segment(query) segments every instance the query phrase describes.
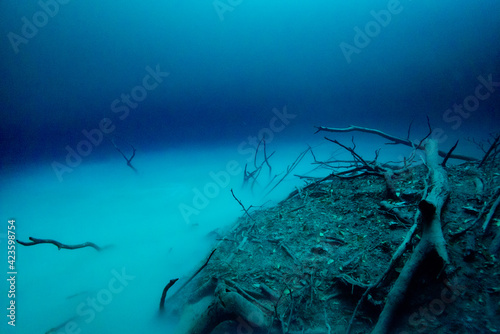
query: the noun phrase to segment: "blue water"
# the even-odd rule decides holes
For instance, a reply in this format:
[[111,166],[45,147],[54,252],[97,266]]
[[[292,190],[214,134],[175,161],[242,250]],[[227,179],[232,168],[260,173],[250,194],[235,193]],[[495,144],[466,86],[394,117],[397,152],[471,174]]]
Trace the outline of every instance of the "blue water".
[[[42,0],[38,2],[1,2],[0,7],[0,159],[1,167],[0,208],[0,255],[5,278],[10,277],[7,259],[8,219],[15,219],[16,238],[27,242],[29,237],[54,239],[69,245],[90,241],[109,248],[99,253],[93,249],[59,250],[53,245],[16,246],[15,327],[8,324],[10,284],[4,278],[0,293],[3,312],[0,327],[4,333],[43,333],[71,319],[58,333],[172,333],[176,321],[156,318],[161,290],[171,278],[188,276],[210,253],[214,240],[206,237],[211,231],[231,225],[243,211],[231,195],[231,188],[245,205],[274,205],[303,182],[293,174],[325,176],[328,171],[315,170],[311,153],[270,195],[266,186],[276,174],[278,181],[295,158],[310,145],[319,160],[348,159],[350,155],[323,139],[324,135],[350,145],[353,134],[359,153],[371,160],[381,146],[380,161],[401,161],[412,150],[386,144],[383,139],[361,133],[315,134],[315,126],[347,127],[351,124],[375,128],[406,139],[411,122],[410,140],[418,140],[427,134],[427,115],[440,148],[447,151],[459,139],[457,153],[480,157],[482,153],[476,144],[499,130],[500,82],[500,3],[496,1],[357,1],[271,2],[258,0],[85,2],[64,0]],[[264,166],[255,187],[242,186],[244,165],[253,170],[255,147],[264,136],[273,171]],[[131,166],[126,165],[136,148]]]

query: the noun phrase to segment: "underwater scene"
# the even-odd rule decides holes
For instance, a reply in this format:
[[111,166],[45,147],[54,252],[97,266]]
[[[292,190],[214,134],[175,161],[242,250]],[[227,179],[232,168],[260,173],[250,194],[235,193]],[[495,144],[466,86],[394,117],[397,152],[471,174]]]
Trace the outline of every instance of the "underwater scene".
[[500,324],[500,1],[361,0],[357,1],[165,0],[106,2],[64,0],[12,1],[0,2],[0,185],[1,333],[84,334],[145,333],[194,334],[498,333]]

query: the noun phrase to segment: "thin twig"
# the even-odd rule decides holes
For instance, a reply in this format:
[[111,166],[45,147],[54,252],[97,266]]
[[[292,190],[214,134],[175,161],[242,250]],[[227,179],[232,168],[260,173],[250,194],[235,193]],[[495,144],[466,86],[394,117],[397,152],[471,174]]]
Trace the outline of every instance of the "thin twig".
[[270,193],[287,177],[300,162],[311,148],[309,146],[308,149],[307,149],[301,153],[299,155],[293,163],[287,167],[287,171],[283,177],[266,193],[266,197]]
[[500,135],[498,135],[495,140],[490,147],[481,161],[478,166],[479,167],[481,167],[485,162],[488,158],[491,153],[498,145],[498,143],[500,139]]
[[134,146],[132,144],[128,143],[132,148],[133,150],[133,152],[130,158],[127,158],[124,153],[120,150],[116,144],[115,143],[113,138],[111,141],[117,151],[123,156],[127,163],[127,165],[137,173],[137,169],[131,164],[132,159],[135,157],[136,150]]
[[500,187],[497,187],[493,196],[492,197],[492,198],[497,197],[493,204],[492,205],[486,217],[482,227],[483,231],[483,233],[486,232],[486,231],[493,216],[494,215],[497,208],[500,204]]
[[444,168],[445,166],[447,161],[457,146],[459,142],[459,140],[457,140],[455,144],[448,152],[443,160],[442,164],[441,164]]
[[233,189],[230,190],[233,197],[240,205],[242,207],[244,211],[251,220],[255,222],[255,219],[250,215],[248,211],[242,203],[235,195],[233,191]]

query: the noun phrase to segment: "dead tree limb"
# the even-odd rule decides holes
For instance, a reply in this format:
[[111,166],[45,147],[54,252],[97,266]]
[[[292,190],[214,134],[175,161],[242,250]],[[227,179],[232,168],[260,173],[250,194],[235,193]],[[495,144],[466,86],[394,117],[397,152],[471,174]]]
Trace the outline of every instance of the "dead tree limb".
[[443,235],[441,225],[441,211],[449,196],[449,189],[448,178],[445,170],[438,162],[438,155],[437,142],[434,140],[428,140],[425,145],[425,151],[427,158],[427,164],[430,173],[431,189],[429,193],[423,198],[419,204],[419,208],[422,218],[422,237],[408,261],[405,265],[390,292],[383,310],[372,333],[373,334],[389,333],[391,324],[395,313],[403,300],[413,277],[422,263],[432,252],[436,252],[443,265],[449,264],[449,260]]
[[233,191],[233,189],[230,190],[233,197],[240,205],[243,209],[246,214],[251,220],[255,222],[255,219],[250,215],[248,211],[242,203],[235,195]]
[[[266,142],[264,137],[262,137],[257,146],[254,158],[254,164],[255,168],[260,168],[259,169],[263,166],[264,163],[268,166],[269,170],[269,174],[271,174],[272,170],[268,160],[275,152],[271,153],[271,155],[267,157]],[[264,160],[259,167],[258,167],[256,162],[257,156],[261,143],[263,143],[263,146]]]
[[369,166],[367,162],[358,154],[355,151],[356,144],[353,144],[353,148],[348,147],[342,144],[336,140],[333,140],[326,137],[324,137],[325,139],[338,145],[350,152],[353,157],[356,161],[360,162],[365,166]]
[[[402,256],[409,248],[414,235],[418,227],[418,223],[420,215],[418,210],[413,217],[413,225],[408,231],[403,241],[394,253],[387,268],[377,281],[370,285],[365,291],[359,300],[349,322],[346,334],[349,334],[358,310],[361,306],[366,298],[368,297],[371,290],[376,288],[384,281],[387,276],[393,269],[396,265]],[[408,218],[401,215],[396,211],[392,210],[396,207],[395,206],[385,201],[381,201],[381,206],[389,210],[391,210],[399,216],[398,219],[405,220],[410,220]],[[428,194],[429,186],[427,180],[425,183],[425,187],[422,194],[422,198],[426,198]]]
[[211,253],[206,261],[191,277],[169,298],[172,298],[188,284],[194,279],[199,272],[207,266],[209,261],[216,250],[218,248],[215,248]]
[[[388,168],[384,168],[379,164],[376,161],[378,157],[379,150],[376,151],[375,158],[372,162],[369,163],[363,159],[360,155],[355,152],[355,145],[353,140],[353,147],[351,148],[346,146],[335,140],[330,139],[325,136],[325,139],[334,143],[340,146],[350,152],[356,162],[360,162],[362,165],[362,167],[358,167],[366,170],[367,172],[359,174],[352,175],[349,177],[355,177],[368,174],[371,174],[384,177],[385,181],[386,181],[387,197],[394,200],[399,200],[398,194],[394,184],[393,177],[395,173],[392,169]],[[338,176],[343,172],[335,174]]]
[[225,283],[219,283],[215,293],[215,297],[213,301],[204,312],[200,314],[187,332],[189,334],[211,333],[215,327],[226,321],[237,320],[246,323],[252,328],[266,330],[272,326],[272,317],[238,293],[230,289]]
[[309,146],[306,150],[299,154],[299,155],[292,164],[287,167],[287,170],[284,176],[266,193],[266,196],[270,194],[286,177],[290,174],[301,161],[304,157],[311,149]]
[[[257,179],[265,163],[268,167],[270,176],[272,169],[270,164],[269,159],[274,155],[275,151],[268,156],[267,153],[267,148],[264,136],[258,143],[255,152],[253,162],[255,168],[252,172],[248,171],[248,163],[245,166],[243,177],[243,185],[247,185],[248,181],[252,179],[251,190],[254,186],[257,182]],[[257,164],[257,159],[259,151],[261,144],[263,145],[263,151],[264,157],[263,161],[259,164]]]
[[459,142],[459,140],[457,140],[455,144],[448,152],[444,158],[442,164],[441,164],[444,168],[446,164],[446,163],[451,155],[453,151],[454,151],[457,146]]
[[[376,282],[370,285],[365,291],[359,300],[352,315],[347,328],[346,334],[350,333],[354,320],[359,309],[363,303],[366,298],[372,290],[378,287],[387,276],[391,272],[398,262],[401,257],[404,253],[409,247],[418,225],[416,221],[412,226],[407,233],[405,238],[401,244],[393,255],[390,262],[388,266],[382,275],[378,278]],[[417,221],[417,215],[414,220]]]
[[[367,128],[356,126],[350,126],[346,128],[333,128],[320,126],[316,126],[317,130],[316,133],[321,131],[334,132],[349,132],[356,131],[374,134],[382,137],[391,141],[390,145],[391,144],[399,144],[418,149],[423,149],[422,145],[420,145],[410,140],[401,138],[387,134],[379,130],[375,129]],[[477,161],[477,159],[468,156],[452,154],[450,157],[451,158],[467,161]],[[439,156],[444,157],[446,156],[446,152],[438,151]]]
[[490,245],[489,251],[491,255],[496,255],[500,249],[500,231],[498,230],[497,230],[495,238],[493,240]]
[[252,179],[253,179],[252,186],[252,188],[255,183],[258,176],[260,172],[260,168],[253,170],[255,171],[250,172],[247,170],[248,164],[245,164],[244,172],[243,177],[243,185],[246,185],[249,180]]
[[492,198],[497,197],[493,203],[486,217],[482,227],[483,233],[485,233],[488,228],[490,222],[497,209],[500,204],[500,187],[497,187],[493,196],[494,197]]
[[275,152],[271,153],[271,155],[269,157],[267,156],[266,145],[265,139],[263,137],[264,145],[264,160],[267,165],[269,169],[269,174],[270,176],[272,172],[272,168],[270,164],[269,163],[268,158],[272,156]]
[[78,319],[80,317],[78,316],[73,316],[73,317],[60,324],[55,327],[52,328],[45,332],[45,334],[53,334],[53,333],[57,334],[59,330],[63,328],[68,324]]
[[174,279],[171,279],[168,284],[167,284],[163,290],[162,295],[160,300],[160,304],[159,307],[160,311],[163,311],[164,309],[164,305],[167,292],[170,288],[178,279],[178,278]]
[[496,149],[499,144],[500,136],[499,134],[495,139],[494,141],[488,150],[479,164],[478,167],[481,167],[485,162],[488,158],[492,151]]
[[48,239],[39,239],[31,237],[29,237],[30,242],[25,242],[18,240],[16,240],[18,243],[24,246],[31,246],[39,244],[49,243],[50,244],[54,244],[59,250],[63,248],[66,249],[77,249],[87,247],[91,247],[99,251],[103,250],[105,248],[102,248],[91,242],[86,242],[81,244],[73,245],[66,245],[60,242],[54,240]]
[[123,156],[127,163],[127,167],[128,166],[137,173],[137,169],[133,166],[131,162],[132,160],[135,156],[136,150],[134,146],[132,144],[128,143],[131,147],[133,150],[133,152],[130,158],[127,158],[125,154],[120,150],[116,144],[115,143],[113,138],[111,141],[116,150]]

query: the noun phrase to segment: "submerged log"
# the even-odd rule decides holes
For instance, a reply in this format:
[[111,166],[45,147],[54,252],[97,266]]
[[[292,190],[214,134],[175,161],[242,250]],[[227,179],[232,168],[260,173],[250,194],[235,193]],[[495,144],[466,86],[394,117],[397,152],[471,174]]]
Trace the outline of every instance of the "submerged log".
[[237,320],[240,322],[244,322],[247,327],[264,329],[269,328],[272,324],[272,318],[265,313],[257,306],[243,297],[242,295],[229,289],[224,283],[220,283],[217,288],[213,302],[209,306],[199,317],[188,332],[188,334],[210,334],[216,327],[224,322]]

